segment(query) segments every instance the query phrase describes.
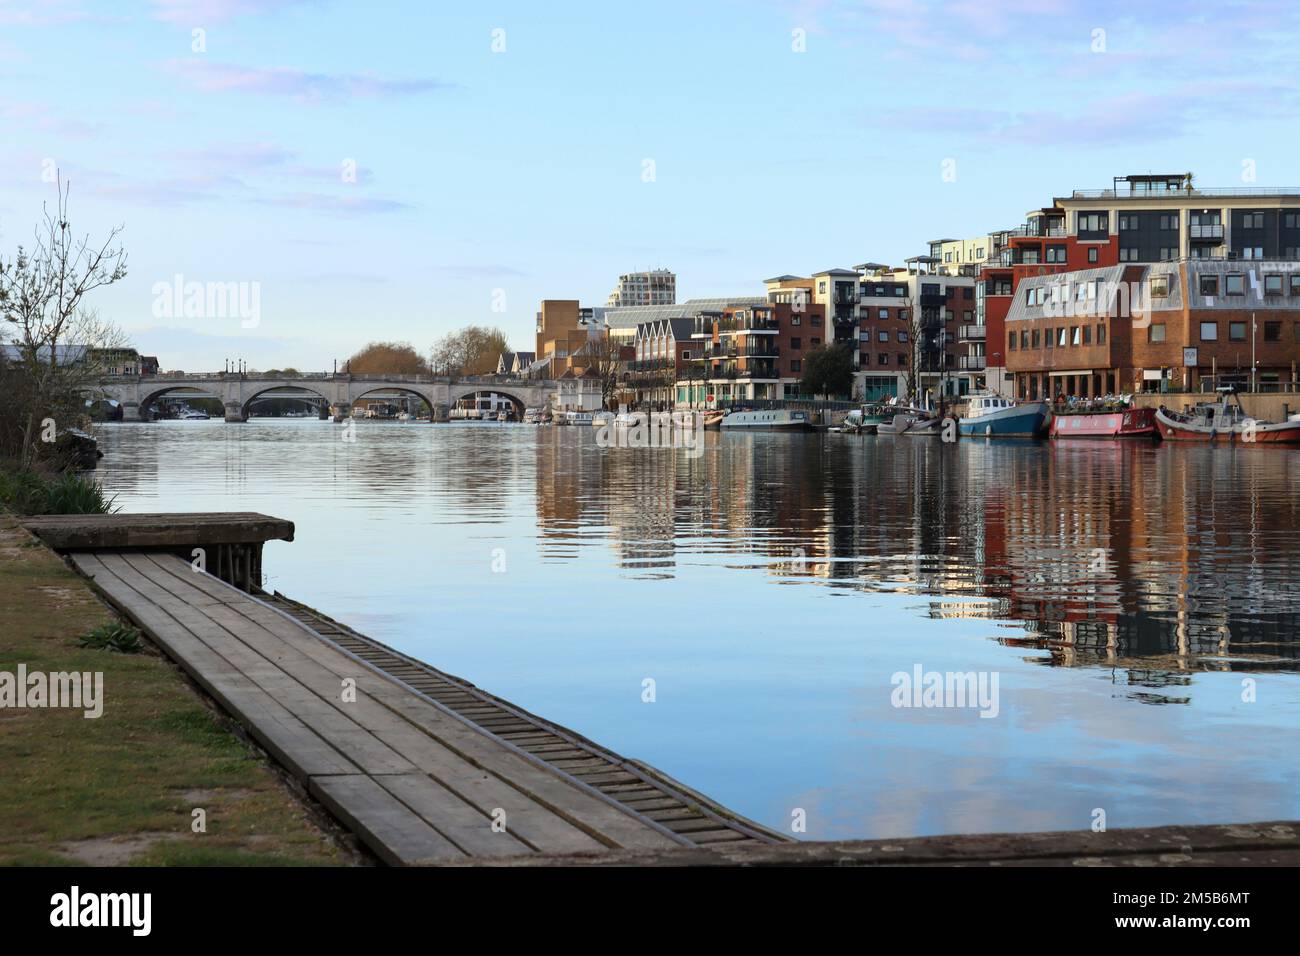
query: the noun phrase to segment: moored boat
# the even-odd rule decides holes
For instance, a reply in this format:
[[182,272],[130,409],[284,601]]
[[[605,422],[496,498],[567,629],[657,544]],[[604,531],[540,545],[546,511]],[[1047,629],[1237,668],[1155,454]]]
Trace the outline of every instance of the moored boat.
[[1112,407],[1102,406],[1093,408],[1075,408],[1054,413],[1051,420],[1050,433],[1052,438],[1068,439],[1083,438],[1157,438],[1155,409],[1126,406]]
[[1155,412],[1156,427],[1161,438],[1173,441],[1220,442],[1239,442],[1249,444],[1300,444],[1300,421],[1292,420],[1277,422],[1253,419],[1247,416],[1235,391],[1223,390],[1220,402],[1198,404],[1183,414],[1162,407]]
[[890,420],[879,423],[877,429],[877,434],[897,435],[905,432],[908,427],[917,421],[921,417],[921,413],[910,411],[896,414]]
[[719,428],[727,413],[721,410],[712,410],[703,413],[703,424],[706,429],[715,429]]
[[967,414],[958,421],[958,433],[967,437],[1012,437],[1016,438],[1037,437],[1045,432],[1049,413],[1048,404],[1042,401],[1020,402],[994,395],[975,395],[968,400]]
[[795,431],[807,430],[812,426],[808,412],[782,409],[756,411],[734,411],[727,414],[720,422],[721,429],[741,429]]
[[944,425],[945,417],[931,414],[917,419],[908,424],[899,434],[914,437],[941,437]]

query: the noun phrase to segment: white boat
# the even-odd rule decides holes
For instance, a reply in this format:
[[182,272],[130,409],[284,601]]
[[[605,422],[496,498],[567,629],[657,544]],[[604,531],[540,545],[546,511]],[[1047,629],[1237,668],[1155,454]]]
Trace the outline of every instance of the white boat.
[[589,411],[567,411],[564,416],[564,423],[570,425],[591,425],[593,422],[593,413]]
[[207,413],[199,410],[190,409],[183,413],[180,417],[183,420],[209,420],[211,416]]
[[610,426],[615,423],[616,417],[614,413],[608,411],[600,410],[591,414],[591,425],[598,427]]
[[633,427],[639,423],[645,421],[649,418],[642,413],[622,411],[614,417],[613,424],[616,427]]
[[774,410],[736,411],[730,412],[721,420],[720,427],[724,429],[740,429],[796,431],[808,430],[811,426],[809,414],[804,411],[773,409]]
[[894,414],[892,419],[880,422],[877,426],[877,433],[884,435],[897,435],[902,433],[920,418],[920,413],[914,412]]

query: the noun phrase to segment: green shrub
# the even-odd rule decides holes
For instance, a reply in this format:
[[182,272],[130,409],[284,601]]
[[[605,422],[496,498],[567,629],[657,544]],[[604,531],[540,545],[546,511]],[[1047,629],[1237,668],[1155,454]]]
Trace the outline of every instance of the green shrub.
[[71,473],[47,474],[33,470],[0,470],[0,505],[19,515],[106,514],[115,512],[114,499],[106,498],[99,482]]
[[80,646],[123,653],[137,653],[142,649],[141,634],[137,629],[129,625],[116,622],[99,626],[86,634],[78,642]]

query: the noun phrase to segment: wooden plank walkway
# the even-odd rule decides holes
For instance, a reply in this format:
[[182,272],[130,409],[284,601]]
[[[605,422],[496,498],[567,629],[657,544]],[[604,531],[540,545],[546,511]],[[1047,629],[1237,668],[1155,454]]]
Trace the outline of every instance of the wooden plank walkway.
[[[73,552],[68,557],[116,607],[141,627],[323,803],[385,861],[394,864],[422,864],[550,854],[568,856],[617,851],[659,851],[696,845],[644,812],[612,798],[588,782],[553,765],[375,667],[268,604],[200,571],[176,556],[144,552]],[[355,682],[355,700],[345,697],[346,681]]]
[[696,847],[726,844],[730,846],[765,845],[793,842],[793,838],[743,818],[690,787],[641,762],[621,756],[567,728],[541,718],[462,679],[446,673],[357,632],[315,610],[278,594],[262,596],[265,601],[303,623],[314,633],[352,653],[409,686],[562,771],[580,779],[621,804],[660,823]]

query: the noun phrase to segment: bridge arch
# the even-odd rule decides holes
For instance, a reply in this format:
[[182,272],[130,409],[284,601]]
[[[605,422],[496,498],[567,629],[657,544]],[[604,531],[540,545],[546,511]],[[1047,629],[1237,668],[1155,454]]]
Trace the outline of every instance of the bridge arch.
[[[196,398],[214,399],[219,402],[224,401],[219,388],[210,388],[201,383],[179,381],[152,390],[140,397],[139,404],[139,418],[147,421],[152,415],[156,401],[165,395],[173,393],[190,394]],[[108,395],[109,400],[118,401],[116,396]]]
[[[459,401],[468,398],[485,397],[489,395],[497,395],[510,401],[514,405],[515,421],[522,421],[525,411],[531,405],[525,398],[536,397],[523,390],[513,389],[508,386],[503,387],[487,383],[483,383],[452,388],[450,395],[450,407],[454,408]],[[532,404],[541,404],[536,401]]]
[[[257,399],[267,397],[269,393],[276,393],[284,391],[292,391],[305,392],[322,401],[327,408],[331,403],[331,398],[318,389],[305,384],[297,380],[288,380],[280,382],[261,383],[245,396],[241,395],[240,408],[241,417],[247,420],[251,406]],[[270,397],[294,398],[303,396],[281,395],[272,394]]]
[[[313,399],[320,401],[327,409],[331,403],[330,397],[319,390],[304,384],[297,380],[287,380],[258,386],[246,397],[241,396],[240,409],[241,418],[248,420],[253,403],[259,399],[274,398],[297,399],[309,402]],[[293,392],[307,394],[286,394]]]
[[391,382],[366,383],[366,384],[351,395],[350,402],[353,407],[359,402],[378,393],[384,393],[388,394],[399,393],[416,398],[426,406],[431,417],[436,416],[436,404],[430,389],[422,389],[417,385],[411,383]]

